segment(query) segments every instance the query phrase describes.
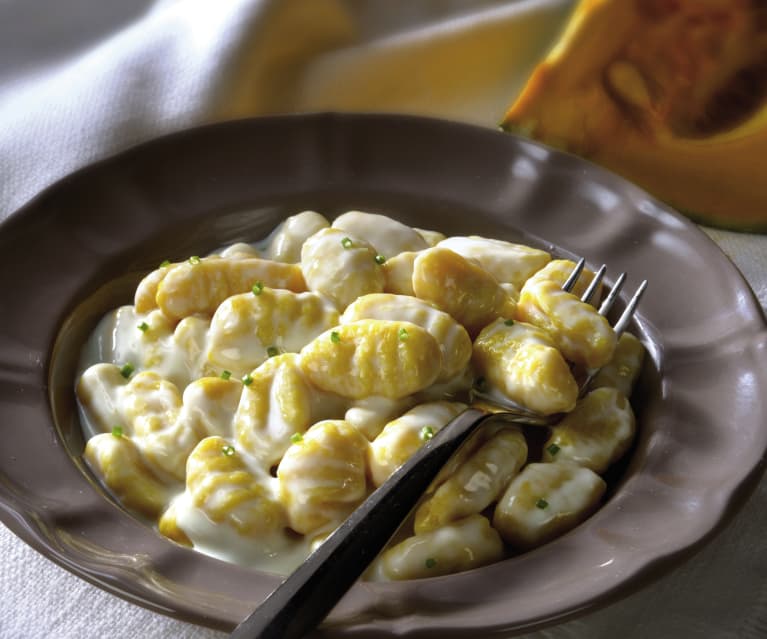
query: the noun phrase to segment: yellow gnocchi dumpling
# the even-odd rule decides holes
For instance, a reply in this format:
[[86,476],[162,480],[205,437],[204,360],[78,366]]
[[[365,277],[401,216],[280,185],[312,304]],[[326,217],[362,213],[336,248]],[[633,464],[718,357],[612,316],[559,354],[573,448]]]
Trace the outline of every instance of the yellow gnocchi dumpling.
[[278,462],[291,444],[291,436],[303,433],[312,423],[311,389],[304,379],[297,362],[298,356],[291,353],[273,357],[251,373],[244,386],[234,419],[237,444],[262,463],[265,471]]
[[369,443],[357,429],[343,420],[325,420],[315,424],[293,443],[286,452],[277,470],[282,500],[287,509],[290,527],[301,534],[315,536],[332,531],[367,497],[366,468],[366,454]]
[[414,530],[418,534],[433,530],[458,519],[474,514],[478,514],[497,499],[508,484],[526,462],[528,451],[527,443],[523,434],[518,428],[510,426],[497,431],[467,459],[429,496],[418,507],[415,514]]
[[474,342],[473,359],[477,374],[483,378],[490,388],[498,391],[513,402],[545,416],[574,409],[579,390],[569,366],[546,331],[522,322],[498,319],[483,330]]
[[85,414],[91,424],[103,432],[111,432],[116,426],[126,435],[131,437],[142,453],[146,462],[156,474],[166,478],[180,480],[184,478],[186,457],[200,439],[192,425],[180,419],[182,408],[182,398],[176,386],[152,371],[145,371],[131,376],[126,370],[111,364],[97,364],[86,370],[78,384],[77,393]]
[[[576,263],[567,259],[557,259],[551,261],[529,278],[533,282],[546,280],[554,282],[561,288],[569,278],[576,266]],[[594,272],[587,267],[584,267],[570,292],[580,298],[585,292],[594,277]],[[594,299],[598,299],[601,288],[601,284],[594,293]]]
[[414,262],[413,289],[417,297],[435,304],[441,309],[449,314],[465,327],[471,336],[475,335],[485,326],[499,316],[514,317],[515,305],[498,281],[479,265],[446,248],[436,247],[419,253]]
[[332,227],[340,230],[347,234],[360,238],[374,247],[377,253],[389,258],[406,251],[418,251],[428,248],[426,241],[416,230],[390,217],[358,211],[348,211],[337,218],[332,222]]
[[432,335],[424,329],[409,322],[378,320],[361,320],[338,326],[318,336],[301,351],[301,368],[311,383],[319,389],[353,399],[359,399],[373,395],[399,399],[428,387],[436,380],[442,368],[442,357],[439,345]]
[[567,360],[591,369],[596,369],[608,363],[613,355],[617,341],[615,333],[606,318],[599,314],[594,306],[581,302],[577,296],[562,290],[560,285],[554,281],[534,278],[523,285],[517,307],[517,318],[548,331],[555,343]]
[[575,527],[595,510],[606,488],[604,480],[591,470],[572,463],[530,463],[512,480],[495,508],[493,519],[493,527],[499,531],[505,541],[519,549],[527,549],[541,545]]
[[258,258],[228,259],[215,257],[201,259],[194,258],[170,267],[157,287],[156,304],[168,318],[176,320],[195,314],[211,316],[222,302],[232,295],[249,292],[257,282],[271,288],[282,288],[297,292],[306,291],[306,285],[300,267],[295,264],[289,264]]
[[242,536],[257,538],[267,537],[281,532],[287,524],[286,513],[275,492],[268,482],[272,478],[255,474],[243,458],[243,453],[224,438],[213,436],[201,440],[189,456],[187,464],[186,489],[194,505],[213,522],[229,526]]
[[416,232],[424,239],[429,248],[436,246],[440,242],[446,238],[445,234],[441,232],[430,229],[424,229],[413,227]]
[[413,288],[413,282],[414,262],[419,253],[408,251],[389,258],[381,265],[381,269],[384,276],[384,292],[393,294],[415,296]]
[[575,409],[553,428],[551,435],[544,446],[544,461],[571,461],[601,474],[627,451],[635,435],[635,418],[631,407],[625,396],[617,389],[603,387],[592,391],[577,403]]
[[334,305],[322,296],[312,292],[296,293],[287,290],[256,287],[253,292],[231,296],[218,307],[211,321],[206,360],[213,366],[229,370],[239,376],[257,367],[269,357],[281,352],[297,352],[319,334],[338,323],[339,315]]
[[90,467],[104,482],[121,503],[130,509],[155,518],[162,510],[169,497],[169,491],[165,483],[155,476],[146,464],[136,444],[126,435],[103,433],[90,438],[86,444],[84,456]]
[[369,464],[372,481],[377,486],[383,484],[393,472],[403,464],[422,446],[451,420],[466,409],[466,405],[460,402],[436,401],[418,405],[385,426],[383,430],[371,443],[369,451]]
[[379,581],[417,579],[445,575],[480,567],[489,563],[500,560],[504,555],[503,543],[499,535],[490,525],[487,519],[480,515],[472,515],[466,518],[430,531],[410,537],[383,552],[370,569],[370,578]]
[[309,290],[320,293],[333,301],[339,309],[343,309],[358,297],[370,293],[383,292],[384,276],[375,250],[369,243],[336,228],[326,228],[314,234],[304,242],[301,252],[301,268]]
[[266,255],[271,259],[279,262],[296,263],[301,262],[301,251],[303,244],[309,237],[330,225],[327,219],[319,213],[308,210],[288,217],[278,227],[270,239]]
[[613,356],[609,363],[601,368],[590,384],[591,389],[603,387],[613,387],[619,390],[626,397],[630,397],[635,383],[641,371],[645,353],[644,345],[631,333],[623,333],[619,339]]
[[448,249],[468,259],[475,260],[500,283],[510,283],[517,287],[521,287],[527,279],[542,268],[550,261],[551,257],[548,252],[519,244],[476,236],[453,236],[442,241],[436,246]]
[[388,294],[370,294],[359,298],[346,309],[340,320],[342,324],[365,319],[393,320],[410,322],[427,330],[435,339],[439,345],[442,353],[442,369],[436,382],[449,380],[461,373],[471,359],[472,345],[471,340],[466,330],[449,315],[430,303],[413,297]]

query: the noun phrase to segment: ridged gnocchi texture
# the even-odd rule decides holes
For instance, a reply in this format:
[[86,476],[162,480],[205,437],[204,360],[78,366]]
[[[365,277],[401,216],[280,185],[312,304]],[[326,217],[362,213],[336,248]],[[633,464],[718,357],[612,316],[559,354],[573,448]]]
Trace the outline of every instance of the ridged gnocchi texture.
[[373,294],[360,297],[347,307],[340,320],[342,324],[365,319],[373,319],[410,322],[419,326],[429,332],[439,345],[442,357],[442,367],[436,382],[449,380],[460,374],[468,364],[471,357],[472,349],[471,339],[465,329],[447,313],[441,311],[435,306],[427,302],[409,296],[385,294]]
[[622,457],[632,443],[635,432],[635,416],[628,401],[621,391],[614,388],[602,387],[590,392],[578,402],[574,410],[553,427],[551,435],[544,446],[544,461],[571,461],[601,474],[606,471],[609,466]]
[[[387,580],[424,578],[475,568],[548,541],[576,525],[597,508],[606,485],[600,476],[628,452],[637,427],[628,398],[639,375],[645,350],[637,339],[625,333],[618,341],[596,309],[559,290],[576,265],[537,248],[473,235],[449,236],[374,213],[350,211],[331,219],[309,209],[286,218],[259,243],[236,242],[204,257],[172,256],[138,283],[133,302],[104,316],[83,350],[76,392],[87,438],[84,460],[119,502],[152,521],[166,538],[219,558],[287,575],[373,492],[472,403],[498,397],[560,421],[551,426],[519,428],[497,418],[482,425],[443,468],[391,544],[370,569],[368,578]],[[576,383],[591,366],[602,366],[582,400]],[[586,268],[572,291],[579,297],[595,275]]]
[[518,549],[529,549],[543,544],[573,528],[595,510],[606,488],[604,480],[591,470],[572,463],[530,463],[510,483],[495,509],[493,517],[493,526],[509,544]]
[[546,415],[569,411],[574,408],[578,394],[578,386],[567,363],[546,331],[522,322],[498,319],[483,330],[474,342],[473,361],[477,371],[490,386],[502,393],[505,397],[527,409]]
[[291,291],[264,287],[245,294],[233,295],[220,304],[212,317],[207,348],[207,360],[213,367],[229,370],[239,376],[257,367],[275,352],[298,352],[315,337],[338,323],[339,315],[334,305],[322,296],[312,292],[295,293]]
[[515,303],[493,276],[477,264],[446,248],[435,247],[422,252],[414,260],[413,289],[417,297],[432,302],[456,319],[473,336],[498,316],[513,317],[515,313]]
[[288,448],[277,470],[283,502],[286,506],[290,528],[302,534],[312,536],[325,534],[333,530],[367,496],[366,471],[366,455],[369,443],[358,430],[343,420],[325,420],[314,425],[299,439]]
[[155,517],[161,512],[170,495],[167,485],[151,472],[134,442],[126,436],[103,433],[90,438],[86,445],[84,456],[89,465],[103,480],[108,487],[126,507],[149,517]]
[[212,436],[201,441],[188,457],[186,487],[194,505],[213,522],[231,527],[241,536],[261,538],[282,532],[287,523],[286,511],[266,479],[254,474],[237,449],[230,441],[220,437]]
[[339,326],[318,336],[301,351],[301,367],[310,382],[319,389],[353,399],[374,395],[397,399],[417,392],[431,385],[437,378],[442,368],[442,358],[439,344],[427,330],[409,322],[378,320],[360,320]]
[[517,306],[517,319],[530,323],[548,331],[557,347],[568,360],[591,369],[601,368],[611,360],[617,343],[616,335],[606,318],[599,314],[595,307],[581,301],[576,295],[562,290],[561,286],[553,280],[528,280],[522,288]]
[[382,553],[371,570],[371,577],[376,580],[405,580],[440,576],[479,567],[501,559],[504,554],[503,543],[499,535],[486,518],[480,515],[474,515],[430,531],[410,537]]
[[270,288],[283,288],[297,292],[306,291],[306,286],[301,269],[297,264],[287,264],[259,258],[229,259],[213,257],[202,259],[195,259],[169,267],[158,285],[155,299],[156,305],[165,315],[173,320],[178,320],[195,314],[199,314],[210,317],[222,302],[233,295],[249,292],[257,281]]
[[253,371],[250,377],[251,381],[243,388],[234,419],[236,443],[261,462],[265,471],[278,462],[291,444],[291,437],[305,432],[313,423],[311,390],[300,369],[295,354],[284,354],[271,359]]

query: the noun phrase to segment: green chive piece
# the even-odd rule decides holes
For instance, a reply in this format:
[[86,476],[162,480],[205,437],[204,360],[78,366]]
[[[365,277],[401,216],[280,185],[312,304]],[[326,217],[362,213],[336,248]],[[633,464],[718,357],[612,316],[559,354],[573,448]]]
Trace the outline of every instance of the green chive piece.
[[224,445],[221,450],[222,454],[226,456],[233,456],[235,452],[235,450],[233,446],[229,445]]
[[300,432],[296,432],[291,435],[290,440],[291,442],[295,444],[299,443],[303,440],[303,436]]
[[170,266],[171,262],[169,262],[171,261],[166,259],[160,263],[159,268],[165,268],[169,266]]
[[426,568],[430,569],[435,567],[437,563],[437,561],[433,558],[427,558],[424,563]]
[[409,337],[409,335],[407,329],[403,327],[399,329],[398,336],[400,341],[406,341]]
[[352,247],[353,245],[353,241],[348,237],[344,237],[341,241],[341,246],[342,244],[343,248],[348,249]]
[[503,323],[507,326],[513,326],[515,322],[514,321],[513,319],[506,319]]
[[224,370],[220,375],[221,379],[225,380],[229,380],[231,376],[231,371],[227,370]]
[[248,386],[253,383],[254,380],[250,374],[247,374],[242,377],[242,383],[246,386]]
[[111,434],[115,437],[120,439],[123,435],[123,427],[118,425],[117,425],[112,428]]
[[198,256],[195,255],[190,257],[188,261],[192,265],[196,265],[200,263],[202,259]]
[[547,508],[549,504],[545,499],[541,498],[539,499],[538,499],[536,503],[536,507],[540,509],[545,509]]
[[560,451],[560,447],[557,444],[553,443],[548,446],[546,450],[548,451],[551,456],[555,455]]
[[279,353],[279,349],[275,346],[269,346],[267,349],[267,354],[269,358],[274,357],[278,355]]
[[261,281],[257,281],[252,287],[252,293],[256,296],[260,295],[263,291],[264,287],[264,285]]
[[382,265],[386,262],[387,258],[384,256],[380,254],[379,254],[374,257],[375,261],[378,265]]
[[426,441],[431,440],[434,436],[434,429],[430,426],[424,426],[421,430],[419,435],[421,440]]
[[330,335],[330,338],[333,343],[340,343],[341,339],[340,334],[336,331],[332,331]]
[[140,331],[145,332],[149,329],[149,324],[148,326],[147,322],[143,321],[137,327]]
[[120,373],[124,378],[128,379],[134,371],[135,370],[133,365],[129,363],[127,363],[122,366],[120,370]]

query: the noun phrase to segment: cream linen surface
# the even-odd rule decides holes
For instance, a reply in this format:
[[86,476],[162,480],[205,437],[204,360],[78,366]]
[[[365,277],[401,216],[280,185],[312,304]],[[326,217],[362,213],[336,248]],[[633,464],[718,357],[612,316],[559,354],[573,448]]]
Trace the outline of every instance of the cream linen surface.
[[[149,138],[195,124],[250,115],[332,109],[419,113],[494,126],[532,67],[557,35],[571,7],[570,0],[226,0],[0,0],[0,221],[56,179],[81,166]],[[763,483],[729,526],[693,558],[651,586],[603,609],[525,637],[529,639],[601,638],[644,639],[754,639],[767,636],[767,555],[763,531],[767,529],[767,481]],[[149,639],[225,637],[221,633],[187,624],[147,611],[95,588],[48,561],[0,526],[0,639],[73,638]],[[707,231],[742,270],[764,306],[767,302],[767,237]]]

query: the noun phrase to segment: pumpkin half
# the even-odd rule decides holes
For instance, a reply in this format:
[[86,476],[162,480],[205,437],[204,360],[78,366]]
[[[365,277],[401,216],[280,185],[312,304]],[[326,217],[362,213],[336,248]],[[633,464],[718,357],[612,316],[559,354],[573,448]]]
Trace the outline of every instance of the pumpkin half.
[[700,222],[732,229],[767,231],[767,0],[580,0],[559,42],[532,74],[518,99],[510,106],[501,123],[502,129],[522,134],[585,157],[624,176]]

